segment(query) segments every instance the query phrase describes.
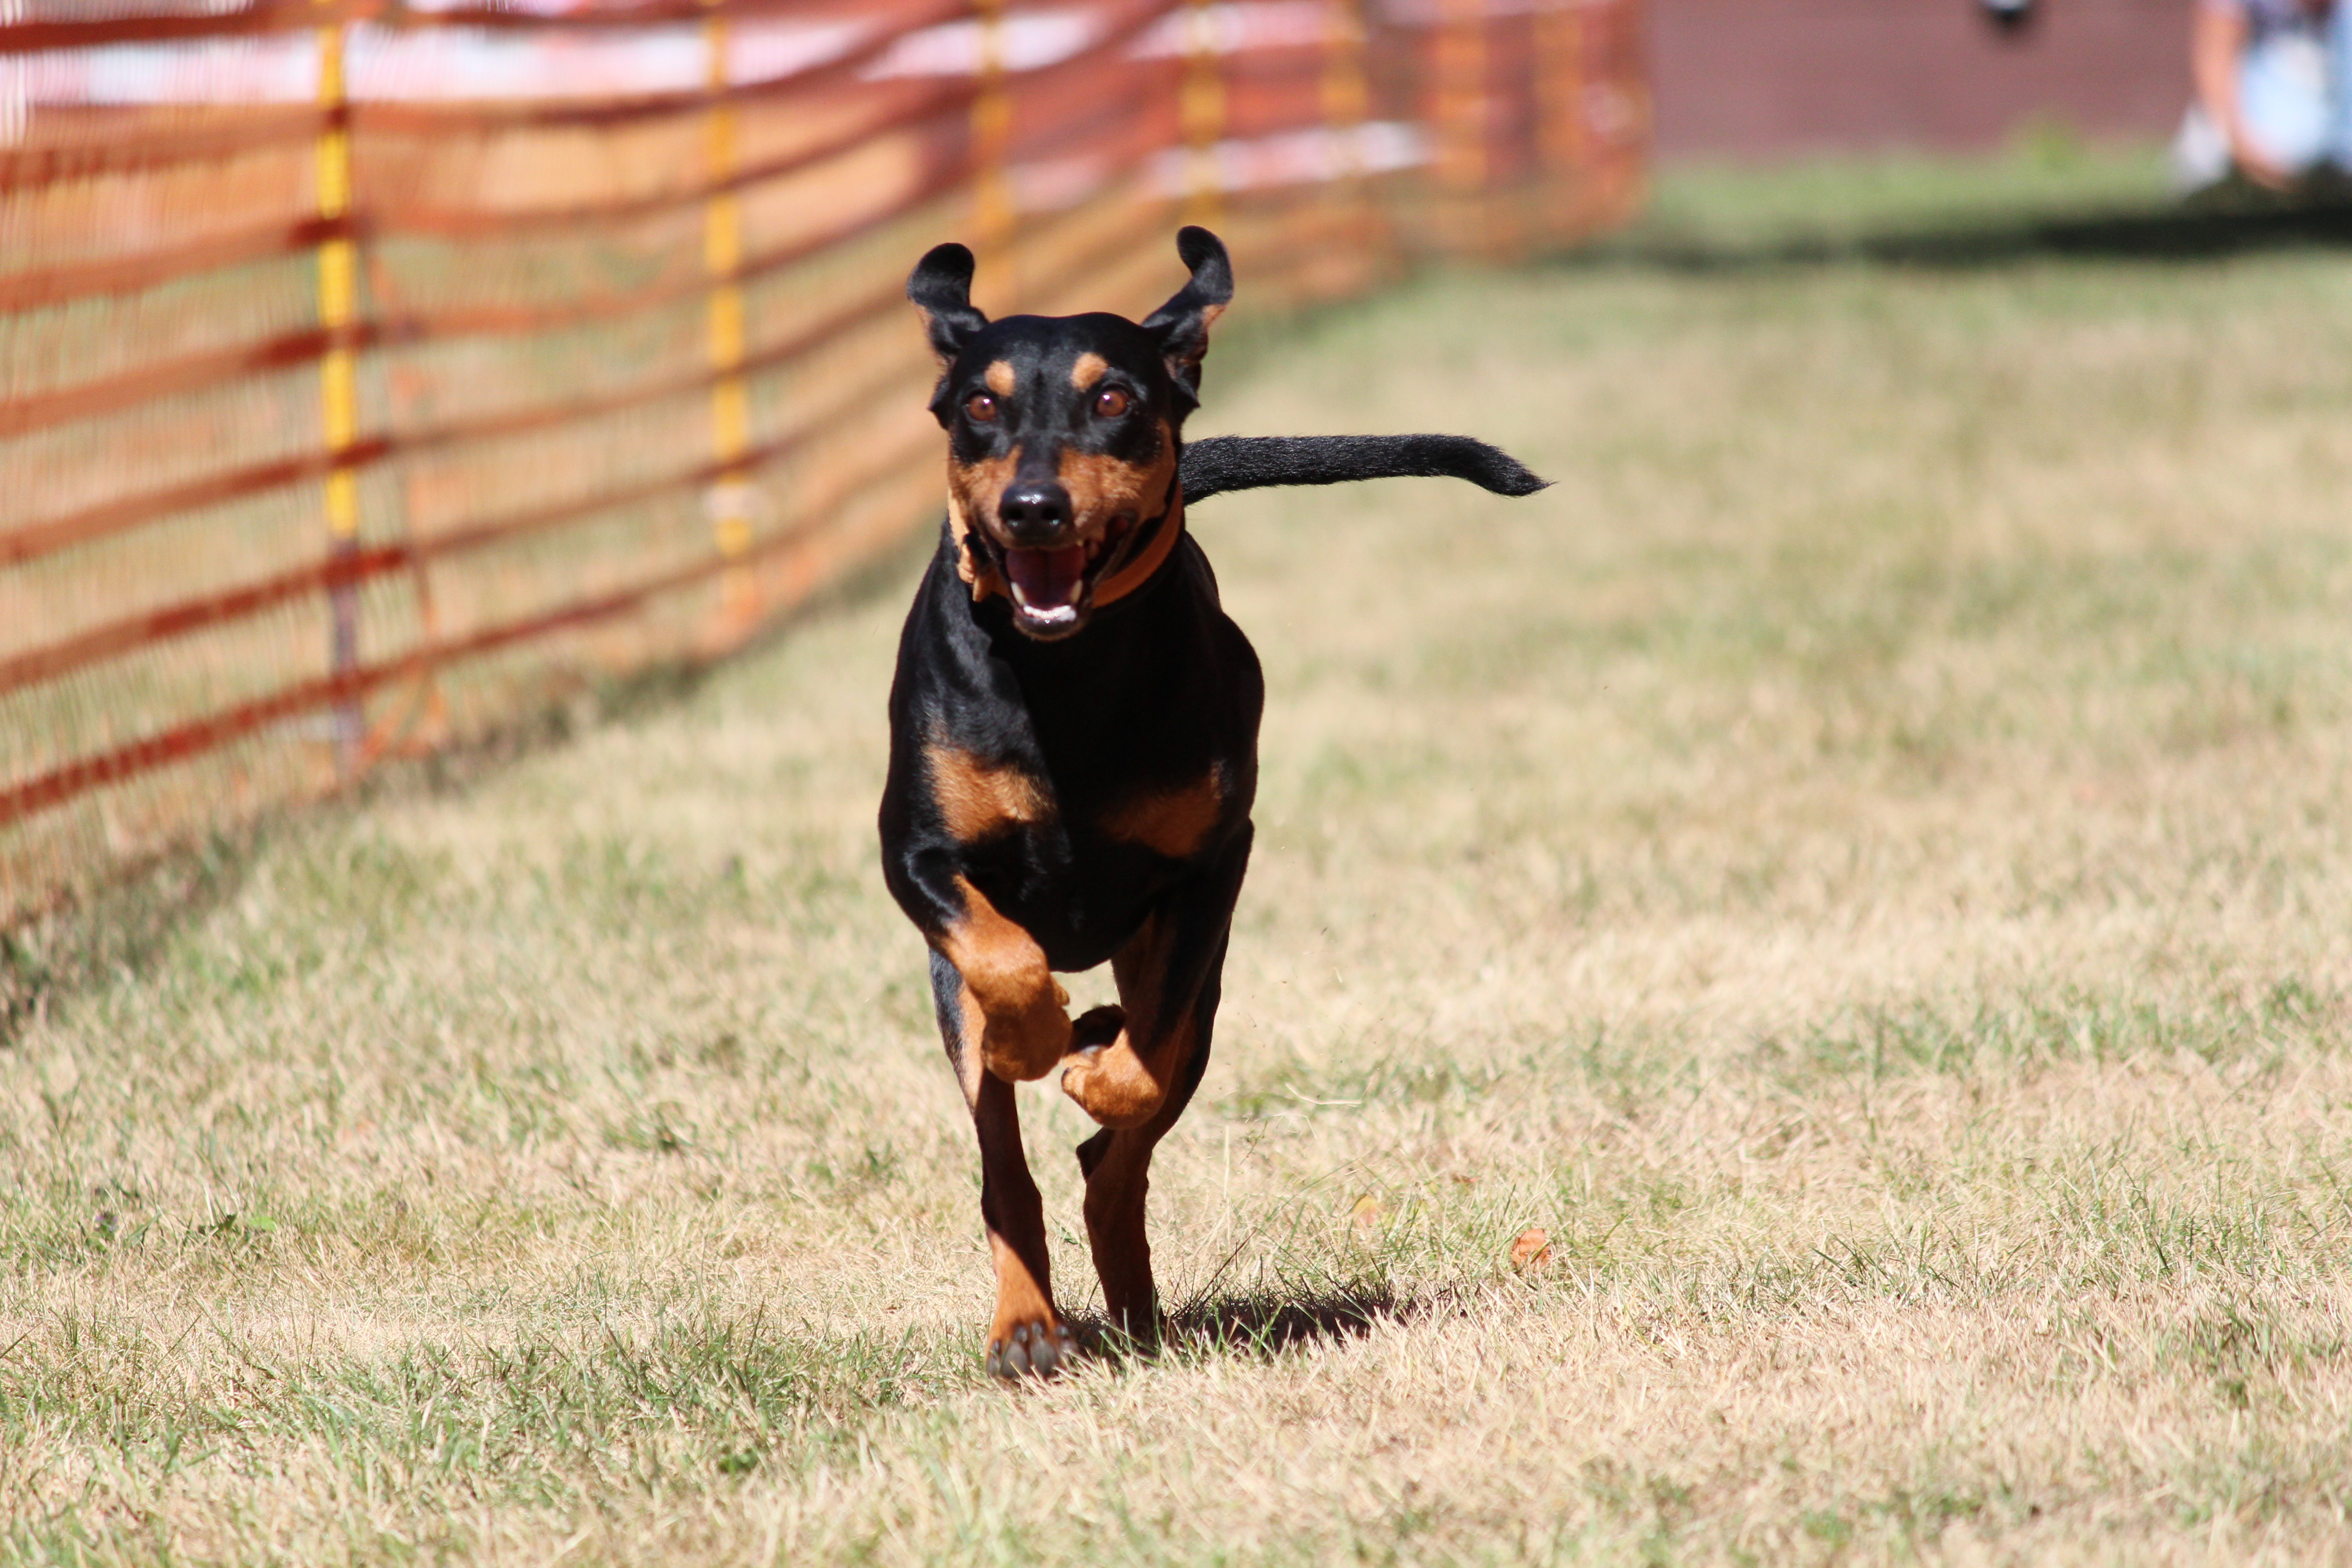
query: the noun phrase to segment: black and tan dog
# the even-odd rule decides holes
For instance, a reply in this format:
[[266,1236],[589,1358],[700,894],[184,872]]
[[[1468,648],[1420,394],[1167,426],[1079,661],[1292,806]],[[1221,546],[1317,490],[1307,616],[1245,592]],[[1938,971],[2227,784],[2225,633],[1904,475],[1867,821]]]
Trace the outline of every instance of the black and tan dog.
[[[928,940],[937,1016],[977,1128],[998,1294],[986,1361],[997,1375],[1052,1374],[1075,1353],[1075,1337],[1052,1299],[1041,1199],[1023,1156],[1013,1085],[1051,1074],[1103,1129],[1079,1146],[1087,1231],[1111,1325],[1139,1339],[1157,1333],[1158,1310],[1145,1230],[1147,1173],[1154,1146],[1184,1110],[1206,1067],[1230,921],[1250,851],[1263,681],[1252,647],[1223,612],[1208,560],[1184,529],[1184,506],[1220,490],[1418,474],[1455,476],[1517,496],[1542,483],[1503,453],[1460,437],[1216,438],[1184,448],[1180,432],[1197,398],[1209,328],[1233,294],[1225,248],[1205,229],[1184,228],[1177,240],[1191,282],[1140,324],[1109,314],[988,320],[969,302],[972,255],[951,244],[926,254],[908,283],[943,368],[930,408],[949,436],[950,516],[903,631],[890,702],[891,755],[879,826],[889,890]],[[1055,975],[1108,961],[1121,1001],[1071,1020]]]

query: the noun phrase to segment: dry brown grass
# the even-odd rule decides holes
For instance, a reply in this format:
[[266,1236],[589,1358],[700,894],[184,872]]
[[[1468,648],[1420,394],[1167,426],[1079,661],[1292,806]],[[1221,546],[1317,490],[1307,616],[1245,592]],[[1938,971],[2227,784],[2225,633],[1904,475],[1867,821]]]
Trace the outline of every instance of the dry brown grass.
[[[1433,281],[1223,356],[1204,430],[1472,428],[1561,480],[1524,504],[1431,484],[1215,501],[1198,524],[1269,670],[1265,784],[1215,1064],[1160,1164],[1156,1233],[1183,1329],[1166,1357],[1008,1394],[980,1374],[988,1287],[969,1135],[929,1019],[919,952],[872,868],[883,689],[907,573],[664,710],[607,725],[481,783],[285,832],[151,970],[69,999],[0,1061],[0,1555],[26,1562],[2352,1562],[2352,1156],[2351,534],[2352,277],[2324,254],[2201,266],[2030,259],[2003,268],[1750,268],[1684,277],[1624,266]],[[1087,1303],[1069,1106],[1029,1100],[1065,1297]],[[1550,1261],[1519,1273],[1506,1255],[1526,1227],[1549,1232]]]

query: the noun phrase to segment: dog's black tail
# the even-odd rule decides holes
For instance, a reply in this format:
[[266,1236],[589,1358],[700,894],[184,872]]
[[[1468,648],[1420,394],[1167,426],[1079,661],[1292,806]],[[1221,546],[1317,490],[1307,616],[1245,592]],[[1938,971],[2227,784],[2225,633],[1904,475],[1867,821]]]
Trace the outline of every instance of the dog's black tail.
[[1182,453],[1180,479],[1188,503],[1223,492],[1276,486],[1320,485],[1394,477],[1448,477],[1465,479],[1501,495],[1520,496],[1546,488],[1546,482],[1500,449],[1465,437],[1419,434],[1396,436],[1285,437],[1211,437],[1187,446]]

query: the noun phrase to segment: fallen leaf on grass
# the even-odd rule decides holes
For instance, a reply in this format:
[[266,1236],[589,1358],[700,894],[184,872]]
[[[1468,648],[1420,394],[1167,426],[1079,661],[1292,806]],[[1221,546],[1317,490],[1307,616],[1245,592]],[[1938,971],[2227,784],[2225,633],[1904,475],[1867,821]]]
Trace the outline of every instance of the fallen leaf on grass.
[[1541,1227],[1532,1227],[1519,1234],[1509,1249],[1509,1263],[1514,1269],[1523,1272],[1548,1265],[1552,1257],[1548,1232]]

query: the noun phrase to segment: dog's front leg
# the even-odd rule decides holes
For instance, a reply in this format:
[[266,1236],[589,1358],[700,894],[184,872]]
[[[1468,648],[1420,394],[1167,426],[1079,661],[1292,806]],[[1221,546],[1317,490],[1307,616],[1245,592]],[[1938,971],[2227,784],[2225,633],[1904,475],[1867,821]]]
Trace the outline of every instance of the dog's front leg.
[[997,1300],[989,1336],[987,1365],[996,1376],[1051,1375],[1076,1352],[1073,1335],[1053,1302],[1041,1198],[1024,1161],[1013,1082],[1043,1076],[1066,1049],[1071,1030],[1062,993],[1035,939],[1003,914],[968,878],[965,860],[952,847],[934,844],[909,848],[893,832],[887,805],[885,874],[893,893],[927,937],[937,1022],[973,1120],[982,1161],[982,1209],[996,1277]]
[[1051,1072],[1070,1048],[1071,1024],[1066,1012],[1067,994],[1049,970],[1044,951],[1027,931],[1003,914],[960,870],[939,877],[940,918],[927,936],[934,953],[951,965],[962,984],[959,1007],[977,1015],[970,1021],[976,1041],[973,1064],[1006,1082],[1032,1081]]
[[988,1339],[987,1367],[999,1377],[1052,1376],[1077,1354],[1074,1335],[1054,1303],[1041,1195],[1026,1165],[1013,1082],[982,1064],[983,1016],[967,979],[943,952],[934,949],[930,968],[937,1017],[974,1121],[982,1163],[982,1208],[996,1279],[997,1298]]

